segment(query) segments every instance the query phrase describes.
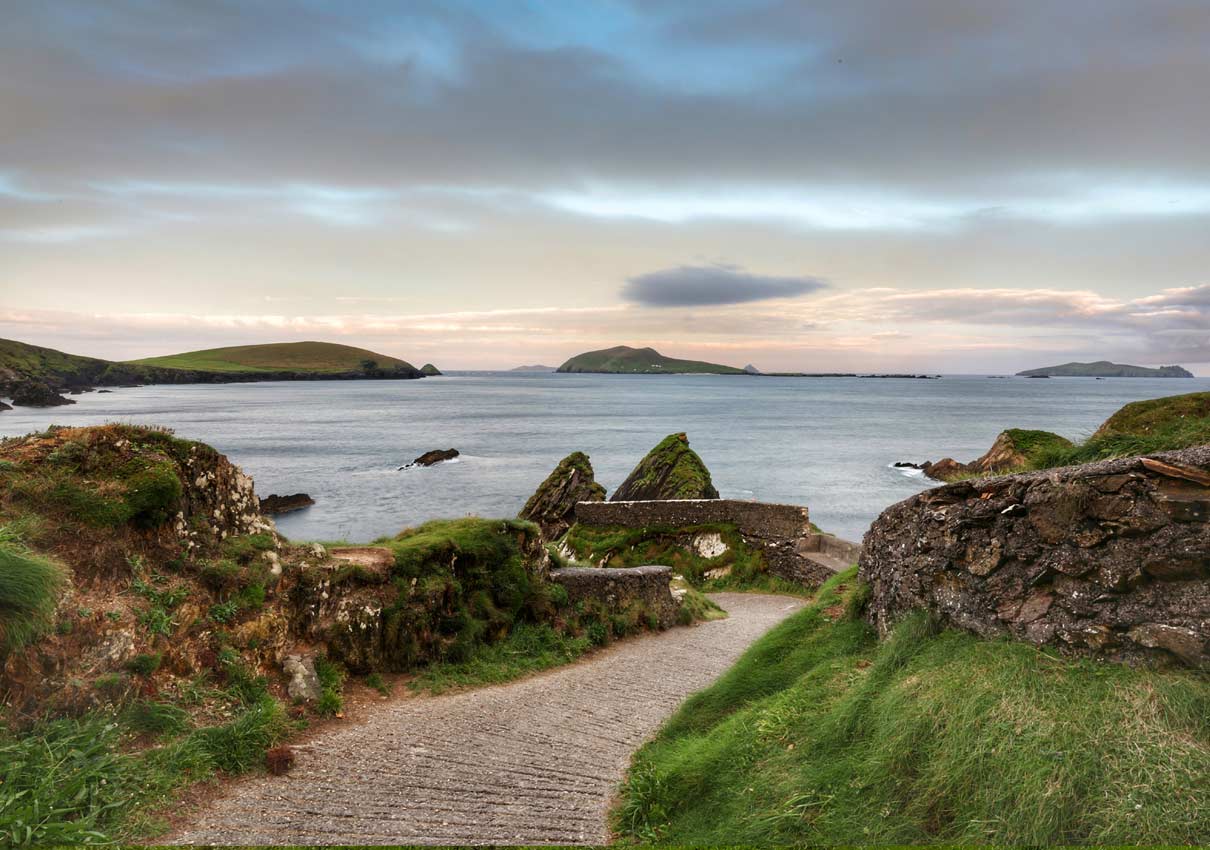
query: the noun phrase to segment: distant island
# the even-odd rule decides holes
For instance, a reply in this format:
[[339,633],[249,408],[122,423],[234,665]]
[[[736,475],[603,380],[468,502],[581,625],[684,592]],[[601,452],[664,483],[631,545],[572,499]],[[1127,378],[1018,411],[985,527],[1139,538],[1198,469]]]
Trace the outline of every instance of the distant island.
[[679,359],[666,357],[650,347],[636,348],[625,346],[617,346],[609,349],[586,352],[571,358],[561,365],[556,371],[560,373],[654,374],[747,374],[743,369],[701,361]]
[[1016,376],[1027,377],[1064,377],[1135,378],[1191,378],[1195,376],[1181,366],[1173,365],[1154,368],[1112,363],[1108,361],[1097,361],[1088,363],[1072,362],[1056,366],[1046,367],[1018,372]]
[[558,367],[543,365],[523,365],[507,370],[511,372],[556,372]]
[[14,340],[0,339],[0,395],[9,396],[17,406],[53,406],[74,403],[60,394],[76,394],[97,388],[149,384],[221,383],[292,380],[350,379],[417,379],[426,374],[406,361],[365,349],[339,344],[313,341],[242,346],[202,350],[122,362],[75,355]]

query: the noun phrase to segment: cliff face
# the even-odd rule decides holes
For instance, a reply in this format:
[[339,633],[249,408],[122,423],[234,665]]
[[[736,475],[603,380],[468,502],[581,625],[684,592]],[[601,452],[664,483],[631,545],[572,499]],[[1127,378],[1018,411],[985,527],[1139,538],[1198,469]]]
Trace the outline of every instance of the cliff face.
[[867,614],[881,634],[911,609],[927,609],[945,623],[988,637],[1009,635],[1017,639],[1115,660],[1163,658],[1198,667],[1210,666],[1210,445],[1148,457],[1125,458],[1080,466],[952,484],[919,494],[886,510],[866,533],[859,574],[872,588]]
[[689,499],[718,499],[720,494],[712,483],[710,473],[701,459],[691,448],[686,434],[680,433],[667,436],[644,457],[613,495],[610,501],[635,501]]
[[537,523],[545,540],[555,540],[562,536],[575,521],[575,507],[578,502],[597,502],[605,500],[606,491],[595,479],[589,457],[581,452],[574,452],[562,460],[529,499],[518,515],[520,519]]

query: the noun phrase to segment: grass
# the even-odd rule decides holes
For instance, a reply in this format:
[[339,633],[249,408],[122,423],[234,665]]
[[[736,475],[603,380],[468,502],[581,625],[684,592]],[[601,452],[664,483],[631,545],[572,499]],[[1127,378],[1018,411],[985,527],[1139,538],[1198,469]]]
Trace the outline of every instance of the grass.
[[396,559],[391,577],[400,593],[383,614],[384,632],[383,656],[392,670],[406,671],[431,662],[468,662],[477,647],[503,640],[518,623],[546,620],[554,612],[547,588],[527,569],[526,560],[538,548],[538,526],[522,521],[469,518],[429,522],[378,543],[391,549]]
[[[230,773],[244,772],[262,763],[265,751],[291,729],[280,706],[267,697],[245,708],[229,724],[190,730],[181,710],[164,704],[137,703],[120,714],[96,713],[83,718],[43,721],[19,736],[0,731],[0,846],[35,846],[108,843],[152,834],[161,826],[145,814],[170,802],[175,792],[186,784],[211,777],[220,770]],[[159,746],[132,751],[130,737],[148,733],[161,736]]]
[[48,559],[30,552],[11,534],[0,534],[0,661],[10,653],[22,648],[51,630],[59,597],[67,585],[67,574],[60,566]]
[[363,364],[371,360],[379,369],[412,368],[406,361],[364,349],[339,344],[311,341],[228,347],[196,351],[164,356],[146,358],[131,362],[141,365],[224,373],[285,371],[337,373],[363,370]]
[[587,634],[574,636],[545,624],[524,623],[519,625],[505,638],[498,643],[476,647],[465,661],[436,663],[422,670],[408,684],[414,690],[438,694],[452,689],[502,683],[574,661],[593,648],[594,643]]
[[908,618],[881,644],[854,614],[860,589],[851,570],[824,585],[817,603],[788,619],[756,643],[715,685],[690,698],[653,741],[637,753],[613,820],[627,841],[675,844],[1199,844],[1210,838],[1210,679],[1192,672],[1163,672],[1061,658],[1024,644],[981,640],[964,633],[936,630],[922,613]]

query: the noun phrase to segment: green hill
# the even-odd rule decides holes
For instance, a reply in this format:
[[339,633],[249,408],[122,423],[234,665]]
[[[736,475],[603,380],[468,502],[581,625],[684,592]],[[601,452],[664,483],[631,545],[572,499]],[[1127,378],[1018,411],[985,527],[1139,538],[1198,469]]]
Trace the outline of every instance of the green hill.
[[1030,377],[1148,377],[1171,378],[1193,378],[1192,373],[1177,365],[1154,368],[1112,363],[1108,361],[1097,361],[1088,363],[1074,362],[1018,372],[1017,376]]
[[141,359],[130,362],[141,365],[215,372],[279,372],[338,373],[361,371],[372,368],[383,370],[414,370],[413,366],[405,361],[365,349],[340,344],[312,341],[226,347]]
[[85,385],[93,382],[109,368],[111,362],[99,359],[74,355],[13,340],[0,339],[0,383],[24,380],[51,381],[66,385]]
[[743,369],[706,362],[665,357],[651,347],[637,348],[618,346],[608,349],[586,352],[571,358],[561,365],[557,371],[563,373],[657,374],[746,374]]

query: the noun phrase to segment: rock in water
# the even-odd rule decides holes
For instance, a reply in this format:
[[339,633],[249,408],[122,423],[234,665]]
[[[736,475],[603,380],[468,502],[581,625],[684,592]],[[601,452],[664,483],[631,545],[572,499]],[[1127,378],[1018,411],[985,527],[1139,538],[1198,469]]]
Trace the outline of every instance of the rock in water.
[[12,408],[11,406],[0,400],[0,411],[11,410]]
[[415,459],[412,463],[408,464],[400,469],[405,469],[414,466],[431,466],[438,463],[458,457],[461,453],[456,449],[451,448],[446,450],[433,450],[426,452]]
[[287,495],[270,495],[259,499],[261,513],[268,515],[275,515],[300,510],[315,504],[315,500],[307,494],[302,493]]
[[562,536],[574,522],[575,505],[579,502],[600,502],[605,500],[606,492],[603,486],[596,482],[589,457],[581,452],[574,452],[562,460],[529,499],[519,514],[517,518],[537,523],[545,540],[554,540]]
[[680,433],[667,436],[639,463],[613,495],[609,501],[637,501],[691,499],[719,499],[719,494],[712,484],[710,473],[701,459],[689,446],[687,435]]
[[420,370],[422,374],[429,377],[436,376],[441,376],[443,373],[434,365],[430,363],[427,363],[422,366]]
[[1070,467],[951,484],[916,495],[884,511],[866,535],[860,561],[860,578],[871,586],[866,615],[882,635],[912,609],[926,609],[942,623],[991,638],[1003,636],[1117,661],[1175,660],[1194,667],[1210,668],[1210,445],[1150,457],[1118,459]]
[[64,398],[46,384],[38,381],[29,380],[22,383],[13,389],[12,404],[16,406],[41,407],[48,407],[75,404],[75,400]]

